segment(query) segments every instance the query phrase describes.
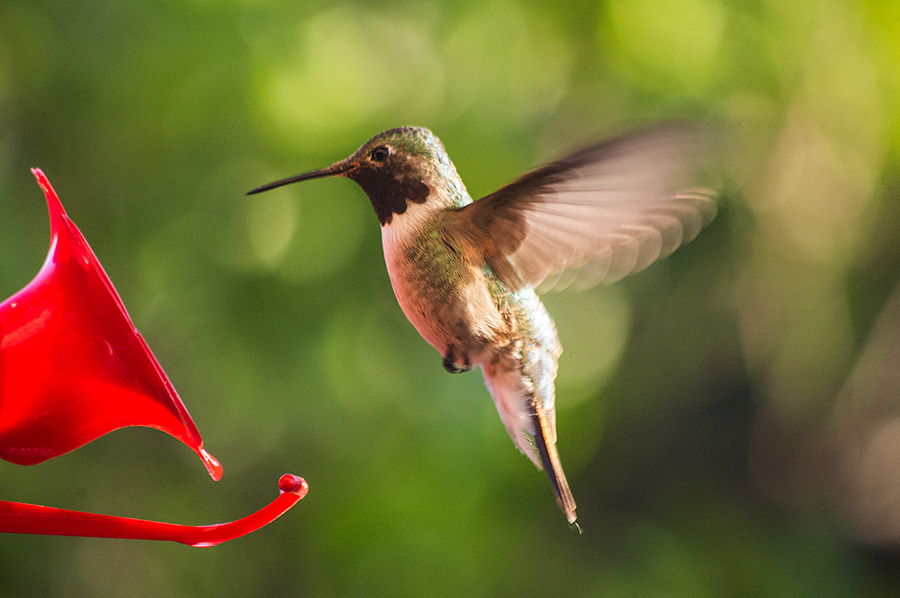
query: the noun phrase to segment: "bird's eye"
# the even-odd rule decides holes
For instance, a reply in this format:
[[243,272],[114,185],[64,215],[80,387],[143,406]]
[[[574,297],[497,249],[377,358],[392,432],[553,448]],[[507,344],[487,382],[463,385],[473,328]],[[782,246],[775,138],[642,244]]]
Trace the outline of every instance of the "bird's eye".
[[384,162],[387,158],[389,154],[389,149],[385,146],[379,146],[372,150],[370,154],[371,159],[376,162]]

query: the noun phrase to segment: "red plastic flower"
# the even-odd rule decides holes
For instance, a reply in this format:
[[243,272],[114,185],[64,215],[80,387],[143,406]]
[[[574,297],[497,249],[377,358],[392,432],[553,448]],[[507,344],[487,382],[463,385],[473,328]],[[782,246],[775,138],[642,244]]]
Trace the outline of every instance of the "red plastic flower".
[[[111,431],[128,426],[151,426],[174,436],[200,456],[214,481],[222,477],[221,464],[204,449],[201,436],[176,391],[129,317],[115,289],[81,233],[67,215],[59,199],[42,170],[32,170],[46,196],[51,222],[51,247],[40,273],[23,289],[0,305],[0,458],[22,465],[37,464],[75,449]],[[195,528],[0,501],[0,532],[33,533],[176,540],[193,545],[212,545],[255,530],[281,515],[306,493],[306,481],[288,474],[280,480],[281,495],[272,504],[244,519],[228,524]]]

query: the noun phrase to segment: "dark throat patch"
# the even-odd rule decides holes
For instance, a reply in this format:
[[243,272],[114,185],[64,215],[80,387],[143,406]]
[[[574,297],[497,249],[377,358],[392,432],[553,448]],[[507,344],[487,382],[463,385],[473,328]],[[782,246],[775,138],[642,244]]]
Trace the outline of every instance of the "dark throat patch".
[[378,219],[382,226],[390,223],[394,214],[402,214],[406,211],[408,202],[425,203],[431,191],[427,184],[405,172],[397,172],[382,168],[358,168],[353,171],[348,176],[359,184],[368,196]]

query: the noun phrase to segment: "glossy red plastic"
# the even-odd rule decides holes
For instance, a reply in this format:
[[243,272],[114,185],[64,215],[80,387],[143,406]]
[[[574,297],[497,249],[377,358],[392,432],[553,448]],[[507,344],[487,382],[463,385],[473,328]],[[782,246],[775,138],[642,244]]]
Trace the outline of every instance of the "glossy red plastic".
[[[184,443],[200,456],[213,480],[222,478],[222,466],[205,450],[199,433],[174,388],[129,317],[120,298],[89,245],[64,210],[60,200],[42,171],[33,169],[47,200],[51,226],[50,252],[37,276],[23,289],[0,305],[0,458],[20,465],[33,465],[71,451],[111,431],[128,426],[145,426],[162,430]],[[228,523],[204,526],[189,526],[85,512],[0,500],[0,533],[15,533],[178,541],[195,547],[212,546],[251,533],[282,515],[308,492],[306,480],[287,473],[279,480],[280,496],[252,515]]]
[[23,289],[0,305],[0,458],[22,465],[36,464],[75,449],[111,431],[128,426],[154,427],[173,436],[199,454],[214,480],[222,478],[222,465],[204,450],[201,436],[174,388],[129,317],[120,298],[89,245],[66,212],[42,170],[32,170],[46,195],[51,225],[51,242],[48,256],[36,277]]
[[308,490],[307,481],[291,474],[285,474],[279,481],[280,495],[265,507],[241,519],[227,523],[202,526],[191,526],[90,513],[22,503],[0,501],[0,532],[68,536],[174,541],[196,547],[210,547],[252,533],[279,517],[305,496]]

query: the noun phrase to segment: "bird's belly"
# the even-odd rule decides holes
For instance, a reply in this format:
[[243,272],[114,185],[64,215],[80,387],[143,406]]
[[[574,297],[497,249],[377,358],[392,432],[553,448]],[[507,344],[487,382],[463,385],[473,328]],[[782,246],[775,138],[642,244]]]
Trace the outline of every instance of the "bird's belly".
[[409,259],[409,255],[385,251],[386,263],[393,289],[401,309],[422,337],[442,355],[460,367],[478,364],[483,360],[485,353],[503,332],[506,325],[490,294],[482,273],[459,262],[449,263],[445,260]]
[[399,304],[404,314],[420,335],[442,355],[446,354],[448,346],[453,343],[448,327],[444,324],[444,320],[448,314],[443,313],[446,309],[442,310],[433,305],[419,293],[416,289],[412,289],[399,278],[391,277],[392,285]]

